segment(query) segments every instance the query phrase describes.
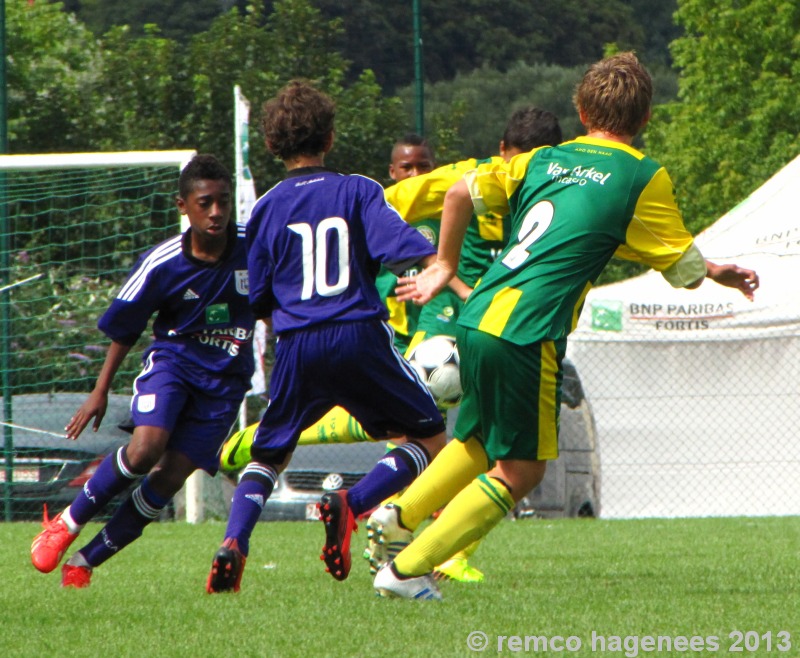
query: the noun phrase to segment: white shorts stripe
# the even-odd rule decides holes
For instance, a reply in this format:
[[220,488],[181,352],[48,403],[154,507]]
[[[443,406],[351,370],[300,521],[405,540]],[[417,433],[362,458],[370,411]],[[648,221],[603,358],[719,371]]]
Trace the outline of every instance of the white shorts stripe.
[[409,376],[409,378],[417,381],[420,386],[428,391],[427,387],[417,371],[414,367],[410,365],[394,344],[394,330],[387,322],[383,321],[382,325],[387,334],[392,351],[396,361]]

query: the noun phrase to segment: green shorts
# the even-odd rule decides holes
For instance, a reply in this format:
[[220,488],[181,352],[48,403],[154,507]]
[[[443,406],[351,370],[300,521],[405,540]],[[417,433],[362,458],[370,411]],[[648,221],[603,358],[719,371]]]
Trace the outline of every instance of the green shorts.
[[562,363],[566,349],[566,340],[543,342],[520,346],[478,330],[458,326],[456,336],[461,362],[461,380],[464,394],[454,432],[454,437],[464,442],[473,436],[482,443],[490,460],[552,460],[558,457],[558,428],[563,374]]

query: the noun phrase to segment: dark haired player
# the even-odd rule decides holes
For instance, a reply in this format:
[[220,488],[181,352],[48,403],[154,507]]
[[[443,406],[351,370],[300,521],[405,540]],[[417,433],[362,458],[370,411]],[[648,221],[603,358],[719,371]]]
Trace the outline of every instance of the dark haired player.
[[[421,309],[410,302],[398,302],[395,295],[395,289],[397,285],[397,276],[386,267],[382,267],[377,275],[376,284],[379,292],[389,312],[388,323],[394,331],[394,342],[400,352],[406,354],[410,342],[416,330],[416,322]],[[414,133],[408,133],[395,142],[392,148],[389,166],[389,175],[392,181],[396,182],[431,172],[435,166],[434,154],[427,140],[423,137]],[[422,219],[414,223],[414,227],[429,239],[432,244],[436,245],[439,220],[435,219]],[[412,275],[418,273],[418,269],[413,269],[403,275]]]
[[75,440],[93,418],[96,432],[105,414],[111,385],[118,368],[155,313],[153,342],[143,354],[144,368],[135,381],[131,409],[135,427],[129,444],[106,457],[70,506],[50,521],[45,507],[44,530],[35,538],[31,551],[33,565],[45,574],[54,570],[84,525],[113,498],[137,480],[141,481],[100,532],[62,566],[62,587],[88,587],[94,569],[136,539],[181,488],[189,475],[199,468],[213,475],[218,469],[218,451],[234,422],[253,373],[252,338],[255,320],[249,305],[244,231],[231,221],[232,183],[230,172],[211,155],[197,155],[184,167],[179,180],[178,209],[188,218],[191,228],[144,253],[97,326],[112,340],[94,389],[66,426],[66,437]]
[[354,488],[324,495],[320,506],[327,536],[322,556],[331,574],[340,581],[348,576],[351,564],[350,541],[356,517],[409,484],[445,444],[444,423],[426,387],[393,345],[391,328],[386,324],[387,312],[375,285],[375,275],[381,262],[398,274],[417,262],[432,262],[435,248],[386,203],[382,186],[367,177],[341,174],[324,167],[324,157],[334,145],[334,101],[304,81],[292,81],[264,106],[262,122],[267,148],[284,162],[289,174],[257,201],[248,224],[250,301],[258,318],[270,318],[278,339],[269,389],[270,401],[255,435],[250,462],[243,470],[234,497],[223,544],[214,557],[207,583],[207,592],[238,591],[252,532],[281,470],[288,464],[301,433],[336,405],[346,408],[373,438],[407,435],[410,440],[384,456]]

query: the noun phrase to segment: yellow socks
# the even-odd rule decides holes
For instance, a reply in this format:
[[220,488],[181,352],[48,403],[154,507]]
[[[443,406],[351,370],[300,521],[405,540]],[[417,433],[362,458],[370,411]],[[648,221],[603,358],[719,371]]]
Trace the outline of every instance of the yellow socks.
[[313,445],[331,443],[352,443],[368,441],[372,441],[363,428],[344,408],[336,406],[332,409],[316,423],[303,431],[298,440],[298,445]]
[[436,521],[429,526],[407,547],[393,561],[398,574],[409,576],[419,576],[433,571],[434,567],[442,563],[458,551],[468,546],[488,533],[514,507],[514,501],[509,491],[501,481],[482,474],[468,485],[450,502]]
[[395,503],[400,510],[400,520],[405,527],[413,531],[426,519],[448,502],[476,477],[488,470],[488,459],[482,446],[476,439],[472,438],[463,443],[458,439],[451,440],[429,465],[421,475],[415,479],[403,494]]
[[463,549],[454,554],[451,559],[459,559],[468,560],[475,552],[483,539],[479,539],[474,542]]
[[[364,430],[362,426],[344,409],[340,407],[334,407],[316,423],[303,431],[299,436],[298,445],[314,445],[330,443],[352,443],[370,441],[374,440]],[[251,449],[256,431],[260,423],[256,422],[232,435],[223,445],[220,456],[220,469],[224,472],[231,472],[243,469],[251,461]]]

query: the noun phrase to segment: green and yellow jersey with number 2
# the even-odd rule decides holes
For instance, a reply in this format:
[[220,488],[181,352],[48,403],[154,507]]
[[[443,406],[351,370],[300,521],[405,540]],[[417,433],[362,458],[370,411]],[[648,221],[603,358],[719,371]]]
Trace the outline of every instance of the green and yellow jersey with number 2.
[[507,164],[492,163],[480,165],[466,175],[476,212],[512,213],[511,241],[481,280],[464,307],[458,324],[489,333],[519,345],[567,337],[574,327],[588,291],[613,255],[651,265],[677,287],[688,285],[705,274],[705,264],[682,220],[675,198],[673,185],[665,169],[633,148],[620,143],[583,137],[554,147],[543,147],[515,157]]

